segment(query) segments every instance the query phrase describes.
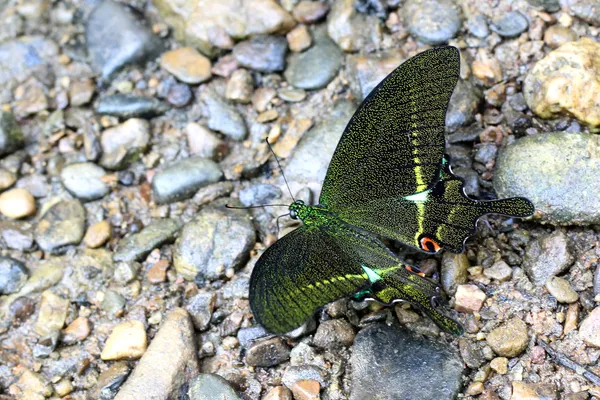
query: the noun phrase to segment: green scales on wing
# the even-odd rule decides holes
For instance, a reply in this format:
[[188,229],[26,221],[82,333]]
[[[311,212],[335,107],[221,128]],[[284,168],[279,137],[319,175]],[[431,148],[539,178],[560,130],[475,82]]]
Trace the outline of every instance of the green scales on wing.
[[473,201],[464,194],[462,181],[451,173],[444,151],[445,145],[444,130],[446,109],[459,76],[459,51],[453,47],[442,47],[423,52],[405,62],[386,77],[363,102],[346,127],[328,168],[318,206],[309,206],[298,200],[290,206],[290,216],[301,220],[303,225],[279,240],[264,252],[254,267],[250,282],[250,304],[256,320],[272,333],[286,333],[299,326],[320,307],[337,299],[360,293],[387,304],[404,299],[419,308],[447,332],[458,333],[462,331],[459,324],[437,311],[435,305],[441,294],[437,284],[410,271],[401,262],[381,241],[379,237],[393,239],[426,252],[435,253],[443,248],[455,252],[461,252],[466,239],[474,233],[478,218],[487,213],[496,213],[519,217],[531,216],[535,208],[527,199],[515,198],[487,201]]

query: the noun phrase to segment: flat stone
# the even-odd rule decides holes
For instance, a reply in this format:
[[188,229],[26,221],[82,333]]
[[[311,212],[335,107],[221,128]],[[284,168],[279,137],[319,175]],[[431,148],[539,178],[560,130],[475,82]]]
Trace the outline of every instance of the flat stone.
[[502,37],[511,38],[518,36],[529,28],[529,23],[527,19],[521,12],[517,11],[510,11],[502,16],[502,17],[494,21],[491,25],[491,29]]
[[539,286],[544,285],[548,279],[567,270],[574,260],[574,257],[571,251],[567,236],[562,231],[558,230],[553,233],[542,237],[530,243],[526,250],[522,265],[523,268],[535,285]]
[[[147,346],[147,339],[145,327],[141,321],[135,320],[123,322],[115,326],[105,343],[101,355],[102,360],[108,361],[115,360],[126,360],[139,359],[145,353]],[[164,365],[164,359],[161,365]]]
[[206,127],[194,122],[189,122],[184,129],[186,134],[191,153],[202,158],[208,158],[214,160],[218,159],[226,152],[227,146],[225,142],[219,138],[216,134]]
[[150,140],[150,126],[147,120],[132,118],[121,124],[103,131],[101,136],[102,156],[100,164],[106,168],[111,169],[123,169],[133,162],[137,160],[146,149]]
[[211,70],[211,63],[209,59],[199,53],[194,48],[188,47],[184,47],[178,49],[166,52],[161,56],[160,63],[161,67],[173,75],[182,82],[190,84],[199,84],[210,79],[212,75]]
[[62,332],[62,336],[61,341],[67,345],[69,345],[81,342],[87,338],[91,332],[92,327],[90,322],[88,318],[84,317],[78,317],[65,328]]
[[38,335],[45,336],[55,331],[62,329],[65,323],[69,306],[69,300],[60,297],[49,291],[44,291],[42,294],[39,309],[38,317],[35,326],[35,330]]
[[382,33],[382,25],[379,19],[376,15],[367,15],[358,11],[353,0],[342,0],[333,2],[327,18],[327,30],[329,37],[334,40],[341,49],[346,52],[355,52],[368,47],[378,47],[381,41]]
[[435,45],[446,43],[456,35],[461,27],[462,23],[460,8],[449,0],[408,0],[402,8],[404,19],[409,31],[414,37],[423,43]]
[[324,321],[318,327],[313,339],[313,343],[317,346],[330,350],[342,347],[350,346],[354,342],[355,334],[354,329],[350,323],[342,319],[336,319],[332,320]]
[[10,257],[0,257],[0,294],[5,295],[18,292],[25,284],[29,276],[29,271],[22,262]]
[[552,277],[546,281],[546,287],[551,295],[555,297],[558,302],[565,303],[572,303],[576,302],[579,298],[578,293],[574,290],[569,282],[565,279],[557,277]]
[[458,285],[466,284],[468,275],[467,271],[470,266],[469,260],[464,253],[456,254],[445,252],[442,257],[441,274],[441,278],[440,278],[442,286],[445,292],[449,294],[453,294],[456,292]]
[[212,90],[206,90],[200,98],[206,106],[209,116],[208,123],[208,127],[213,130],[220,132],[234,140],[241,141],[246,137],[247,131],[246,125],[244,119],[236,109],[224,99]]
[[191,298],[185,307],[189,314],[195,327],[199,331],[203,331],[207,329],[210,323],[213,311],[214,311],[216,296],[214,292],[210,292],[208,293],[199,293],[195,296]]
[[102,220],[92,225],[88,228],[84,237],[83,241],[87,247],[92,248],[97,248],[102,246],[110,239],[111,235],[111,226],[107,220]]
[[464,285],[458,285],[455,296],[455,309],[460,312],[472,313],[477,312],[480,310],[483,304],[486,299],[485,293],[475,285],[469,284]]
[[251,366],[264,367],[272,367],[281,364],[290,358],[290,349],[285,340],[279,337],[274,338],[258,341],[251,345],[248,349],[246,355],[246,363]]
[[512,269],[507,263],[502,260],[499,260],[490,267],[484,269],[483,274],[487,277],[491,279],[495,279],[501,282],[507,281],[511,279],[512,273]]
[[138,233],[133,234],[121,240],[113,257],[115,261],[140,261],[153,250],[167,243],[174,241],[176,233],[181,229],[181,221],[166,218],[153,221]]
[[63,200],[55,204],[49,208],[38,223],[35,232],[35,240],[42,250],[47,253],[55,253],[62,252],[67,246],[80,244],[85,232],[85,210],[81,203],[77,200]]
[[107,184],[101,178],[106,175],[105,170],[96,164],[89,162],[83,163],[76,163],[65,166],[61,173],[61,179],[63,184],[73,195],[82,200],[87,201],[95,200],[104,197],[110,190]]
[[588,345],[598,348],[600,348],[600,307],[594,308],[582,322],[579,329],[579,338],[585,342]]
[[320,394],[320,385],[318,381],[310,380],[299,380],[294,383],[292,387],[292,391],[295,399],[300,400],[320,400],[319,392]]
[[238,43],[233,49],[233,55],[239,64],[244,67],[261,72],[273,72],[282,71],[285,67],[285,57],[287,53],[287,42],[284,37],[276,36],[257,36],[243,42]]
[[211,400],[215,399],[224,400],[239,400],[240,398],[227,380],[216,374],[200,374],[189,383],[189,388],[187,392],[187,395],[190,400]]
[[488,344],[496,354],[506,357],[515,357],[519,355],[527,348],[529,341],[526,324],[521,318],[513,318],[500,326],[494,329],[487,335],[486,340]]
[[33,215],[36,213],[35,198],[26,189],[16,188],[3,192],[0,196],[0,213],[8,218],[17,219]]
[[146,97],[129,94],[124,94],[118,93],[112,95],[101,97],[97,103],[96,108],[97,113],[101,114],[110,115],[125,119],[136,118],[151,118],[165,113],[170,108],[166,104],[155,98]]

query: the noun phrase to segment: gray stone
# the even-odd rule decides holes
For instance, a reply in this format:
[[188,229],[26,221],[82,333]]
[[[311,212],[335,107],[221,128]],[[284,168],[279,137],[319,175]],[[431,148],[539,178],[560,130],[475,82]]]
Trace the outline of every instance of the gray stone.
[[92,66],[100,73],[104,79],[108,78],[118,70],[129,64],[141,63],[158,55],[161,50],[161,44],[157,37],[153,36],[147,27],[133,14],[131,10],[122,5],[111,0],[103,0],[89,16],[85,26],[85,34],[88,53],[91,59]]
[[223,400],[237,400],[241,398],[236,393],[227,380],[216,374],[200,374],[189,383],[189,388],[187,393],[187,397],[190,400],[212,400],[216,399]]
[[18,188],[22,188],[27,190],[31,194],[35,197],[38,198],[46,197],[50,190],[50,186],[45,175],[37,174],[33,174],[22,177],[18,180],[15,186]]
[[492,22],[491,27],[492,31],[496,32],[501,36],[508,38],[516,37],[527,30],[529,26],[529,23],[527,19],[521,12],[517,11],[510,11],[497,20]]
[[342,347],[347,347],[353,344],[355,336],[354,329],[350,323],[342,319],[335,319],[322,322],[317,329],[313,341],[316,346],[330,350]]
[[150,140],[150,126],[147,120],[132,118],[121,124],[103,131],[101,137],[102,157],[99,163],[106,168],[111,169],[123,169],[133,162],[139,159],[147,147]]
[[249,347],[246,356],[246,363],[251,366],[266,367],[273,367],[289,359],[290,355],[290,348],[282,337],[276,337],[256,342]]
[[351,90],[358,101],[362,101],[388,74],[404,61],[403,53],[396,51],[380,52],[375,54],[365,55],[348,55],[346,65],[348,78]]
[[285,71],[284,75],[287,81],[295,87],[303,89],[319,89],[324,87],[334,79],[342,65],[344,58],[342,51],[339,48],[325,33],[315,35],[313,46],[305,52],[293,54],[289,60],[288,66]]
[[164,244],[174,241],[175,236],[181,227],[181,222],[178,220],[165,218],[153,221],[138,233],[133,234],[121,240],[113,257],[114,261],[140,261],[154,249],[158,248]]
[[79,244],[83,237],[85,232],[85,210],[81,203],[77,200],[66,200],[58,202],[48,209],[39,222],[35,231],[35,240],[42,250],[47,253],[58,253],[63,251],[66,246]]
[[60,334],[60,330],[54,330],[40,338],[34,347],[32,352],[34,357],[39,358],[45,358],[49,356],[55,349],[57,345]]
[[174,265],[178,272],[191,281],[199,274],[205,279],[214,280],[224,276],[226,270],[230,268],[239,269],[249,257],[249,253],[256,241],[255,230],[249,214],[246,210],[226,209],[227,199],[215,201],[212,205],[203,208],[195,220],[187,224],[183,229],[179,238],[176,242],[173,259]]
[[558,0],[526,0],[532,5],[538,7],[542,7],[543,10],[549,12],[555,12],[560,10],[560,1]]
[[299,366],[290,366],[286,368],[282,378],[284,385],[291,389],[293,387],[294,383],[300,380],[314,380],[319,382],[322,388],[328,386],[329,382],[329,377],[327,371],[314,365],[301,365]]
[[246,348],[250,345],[256,340],[260,338],[268,335],[268,333],[263,326],[257,325],[258,326],[253,326],[249,328],[242,328],[238,331],[237,336],[239,342],[241,347]]
[[155,98],[146,97],[128,94],[122,94],[119,93],[103,97],[99,100],[96,106],[96,111],[100,114],[110,115],[125,119],[134,118],[151,118],[165,113],[169,108],[166,104]]
[[485,39],[490,34],[490,30],[487,21],[486,17],[480,14],[470,18],[467,22],[467,27],[470,33],[474,36],[481,39]]
[[13,114],[5,111],[0,111],[0,157],[11,153],[24,147],[24,136]]
[[285,67],[285,58],[288,48],[287,40],[281,36],[258,36],[239,43],[233,49],[233,55],[240,65],[260,72],[272,72],[283,71]]
[[198,190],[203,187],[218,181],[223,177],[223,173],[218,165],[212,160],[203,158],[193,157],[175,163],[158,172],[153,178],[152,183],[152,189],[157,203],[167,203],[184,200],[193,197]]
[[443,288],[446,293],[451,294],[455,294],[458,285],[467,283],[468,275],[467,271],[470,266],[469,260],[464,253],[456,254],[448,252],[444,252],[442,259],[441,272],[440,280]]
[[451,133],[457,131],[460,127],[468,125],[473,122],[482,98],[481,94],[470,81],[467,81],[460,79],[451,97],[448,109],[446,113],[446,130]]
[[568,237],[561,231],[555,231],[554,233],[542,237],[530,243],[526,250],[522,265],[523,268],[534,284],[539,286],[544,285],[549,278],[562,273],[566,271],[574,261],[574,257],[570,248]]
[[96,385],[88,392],[90,398],[101,400],[113,400],[122,385],[131,371],[126,361],[119,361],[114,363],[108,368],[102,372],[98,378]]
[[100,179],[106,175],[106,173],[103,168],[93,163],[87,162],[72,164],[65,166],[61,172],[61,179],[63,184],[71,194],[82,200],[86,201],[95,200],[104,197],[110,190],[107,184]]
[[327,20],[327,30],[328,34],[338,45],[344,52],[353,52],[360,51],[366,48],[377,48],[381,47],[382,35],[382,26],[381,22],[377,16],[359,12],[358,7],[359,4],[353,0],[340,0],[333,2]]
[[101,305],[103,310],[110,316],[113,317],[119,316],[121,312],[122,312],[126,305],[126,300],[123,296],[116,292],[112,290],[108,290],[105,294]]
[[598,180],[596,171],[600,170],[600,140],[594,135],[557,132],[530,136],[519,139],[504,148],[497,157],[494,178],[494,187],[499,197],[524,196],[534,203],[537,210],[536,215],[544,221],[557,225],[584,225],[600,223],[600,180]]
[[185,308],[190,315],[195,328],[199,331],[203,331],[207,329],[209,325],[215,305],[216,296],[214,292],[208,293],[199,293],[190,299]]
[[427,44],[437,45],[445,43],[454,38],[461,27],[462,23],[462,17],[459,7],[450,0],[408,0],[402,8],[404,15],[404,19],[410,33],[420,41]]
[[209,115],[208,126],[211,129],[222,133],[234,140],[239,141],[243,140],[246,136],[247,132],[247,128],[243,118],[233,105],[232,105],[212,90],[206,90],[201,97],[206,107]]
[[600,26],[600,8],[598,4],[597,0],[579,0],[577,3],[571,4],[570,8],[574,15],[579,18],[595,26]]
[[256,184],[249,187],[242,189],[239,193],[239,199],[241,203],[245,206],[268,204],[281,197],[282,193],[278,186],[267,184]]
[[15,259],[8,257],[0,257],[0,294],[4,295],[18,292],[23,286],[28,279],[29,273],[27,269],[23,263]]
[[[351,378],[352,390],[350,400],[375,399],[397,400],[416,399],[454,399],[460,390],[463,371],[463,361],[445,344],[418,337],[398,327],[378,323],[369,326],[359,332],[356,338],[351,361],[352,371]],[[420,379],[413,379],[418,375]]]

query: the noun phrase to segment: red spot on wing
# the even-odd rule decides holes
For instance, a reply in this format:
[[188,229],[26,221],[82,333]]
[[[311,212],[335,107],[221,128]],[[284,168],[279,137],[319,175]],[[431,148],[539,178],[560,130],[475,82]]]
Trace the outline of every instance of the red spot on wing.
[[441,250],[441,246],[434,240],[431,237],[427,236],[422,236],[420,240],[419,239],[419,244],[422,250],[429,252],[437,253]]

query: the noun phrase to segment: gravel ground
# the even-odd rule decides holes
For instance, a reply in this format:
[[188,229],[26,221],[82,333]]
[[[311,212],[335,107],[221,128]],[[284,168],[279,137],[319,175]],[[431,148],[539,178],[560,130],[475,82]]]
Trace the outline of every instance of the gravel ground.
[[[0,10],[0,399],[208,399],[328,400],[399,399],[600,399],[600,233],[600,139],[600,5],[597,0],[252,0],[127,0],[4,0]],[[270,337],[253,320],[248,303],[248,281],[254,264],[266,247],[296,226],[286,219],[275,222],[282,208],[235,210],[224,206],[290,202],[278,168],[263,140],[269,136],[296,197],[312,203],[318,196],[326,167],[344,127],[359,103],[388,72],[415,53],[442,43],[461,49],[461,76],[447,115],[447,147],[456,173],[465,179],[467,194],[480,199],[523,195],[534,202],[537,214],[528,222],[490,215],[479,222],[479,232],[467,242],[465,254],[422,255],[389,243],[407,263],[418,266],[442,283],[454,316],[466,327],[462,337],[449,336],[405,303],[386,308],[372,302],[335,301],[289,337]]]

